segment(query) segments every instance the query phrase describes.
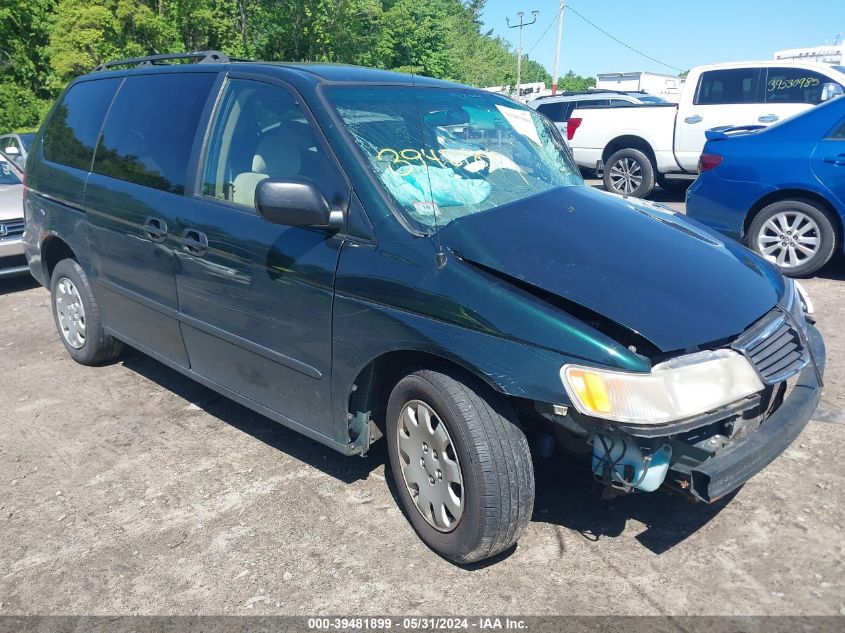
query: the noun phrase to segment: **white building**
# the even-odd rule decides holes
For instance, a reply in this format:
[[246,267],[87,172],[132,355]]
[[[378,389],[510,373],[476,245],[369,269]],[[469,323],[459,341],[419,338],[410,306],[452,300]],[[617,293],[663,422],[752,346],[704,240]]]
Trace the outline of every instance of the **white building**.
[[784,50],[775,52],[774,56],[774,60],[804,61],[835,65],[841,65],[845,64],[845,43],[833,45],[825,45],[807,48],[801,48]]
[[680,96],[684,80],[677,76],[665,74],[639,71],[635,72],[611,73],[600,73],[596,75],[596,89],[602,89],[624,91],[644,91],[650,94],[661,97],[671,102],[677,102]]

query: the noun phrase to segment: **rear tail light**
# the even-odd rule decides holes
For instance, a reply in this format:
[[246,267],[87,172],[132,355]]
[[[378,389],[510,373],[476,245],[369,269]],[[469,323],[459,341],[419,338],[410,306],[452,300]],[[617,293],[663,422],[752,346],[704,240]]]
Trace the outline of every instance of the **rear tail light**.
[[704,153],[700,156],[698,168],[700,172],[711,170],[718,166],[723,160],[723,156],[716,154],[710,154]]
[[580,125],[582,121],[582,118],[571,118],[567,120],[567,140],[572,140],[573,136]]

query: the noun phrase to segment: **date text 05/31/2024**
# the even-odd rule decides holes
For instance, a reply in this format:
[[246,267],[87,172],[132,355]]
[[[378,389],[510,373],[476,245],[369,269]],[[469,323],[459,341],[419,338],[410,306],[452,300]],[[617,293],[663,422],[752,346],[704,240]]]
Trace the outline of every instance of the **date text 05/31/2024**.
[[518,618],[498,617],[477,617],[473,618],[457,617],[405,617],[401,618],[381,617],[343,617],[339,618],[309,618],[307,624],[308,629],[317,631],[340,630],[359,630],[384,631],[393,629],[400,630],[441,630],[445,631],[460,630],[527,630],[527,623],[523,620]]

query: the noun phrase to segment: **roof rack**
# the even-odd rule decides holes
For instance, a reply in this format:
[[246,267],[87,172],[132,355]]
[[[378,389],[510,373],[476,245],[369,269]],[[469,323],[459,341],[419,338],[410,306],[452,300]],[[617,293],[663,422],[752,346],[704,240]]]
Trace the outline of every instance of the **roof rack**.
[[218,51],[208,50],[210,51],[199,51],[184,53],[160,54],[141,57],[110,61],[101,64],[95,67],[92,72],[98,72],[108,70],[115,67],[120,66],[134,65],[136,67],[147,67],[157,65],[161,62],[180,59],[197,60],[196,63],[227,63],[231,60],[226,54]]
[[622,90],[612,89],[590,88],[585,90],[567,91],[562,91],[558,92],[554,95],[545,95],[535,98],[535,100],[548,99],[555,97],[568,96],[574,96],[596,94],[627,94],[631,95],[638,94],[649,94],[644,90]]

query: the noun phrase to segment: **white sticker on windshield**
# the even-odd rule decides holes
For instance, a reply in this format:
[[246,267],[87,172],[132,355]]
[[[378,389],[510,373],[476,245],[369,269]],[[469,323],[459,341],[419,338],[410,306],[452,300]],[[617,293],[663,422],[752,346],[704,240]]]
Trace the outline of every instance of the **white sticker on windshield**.
[[541,141],[530,113],[526,111],[496,104],[496,107],[517,132],[528,138],[538,145],[542,145]]
[[439,213],[439,207],[435,202],[431,201],[420,201],[413,203],[416,211],[422,216],[429,216],[436,217]]

